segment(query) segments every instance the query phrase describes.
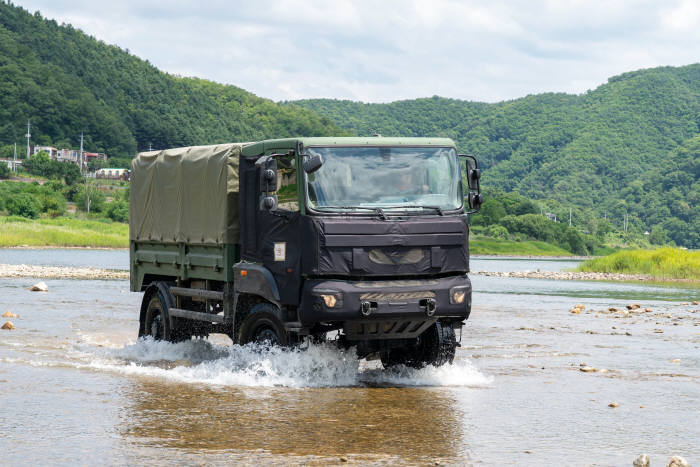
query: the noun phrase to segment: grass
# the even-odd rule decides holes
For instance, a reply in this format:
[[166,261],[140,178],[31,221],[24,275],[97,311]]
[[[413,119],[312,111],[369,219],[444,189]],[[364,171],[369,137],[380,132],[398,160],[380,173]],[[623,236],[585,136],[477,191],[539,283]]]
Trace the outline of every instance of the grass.
[[537,241],[518,241],[504,240],[478,236],[470,238],[470,253],[477,255],[507,255],[530,256],[574,256],[571,252],[565,250],[559,247],[545,242]]
[[34,220],[13,216],[0,217],[0,247],[29,246],[84,247],[97,247],[120,248],[128,247],[128,224],[106,221],[84,220],[68,217],[61,217],[50,219],[40,219]]
[[589,260],[580,265],[577,270],[591,272],[608,272],[638,274],[643,274],[659,278],[684,279],[693,279],[700,280],[700,251],[692,251],[675,248],[662,248],[655,250],[643,250],[621,251],[608,256]]

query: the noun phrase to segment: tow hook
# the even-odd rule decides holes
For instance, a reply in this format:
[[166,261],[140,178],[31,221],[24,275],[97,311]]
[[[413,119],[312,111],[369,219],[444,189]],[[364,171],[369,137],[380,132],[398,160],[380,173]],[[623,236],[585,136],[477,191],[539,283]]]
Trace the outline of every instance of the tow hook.
[[428,298],[425,303],[426,303],[425,307],[427,316],[431,317],[435,314],[436,308],[436,300],[433,298]]
[[371,313],[371,303],[368,301],[362,301],[361,304],[361,308],[360,310],[362,315],[366,317],[370,315]]

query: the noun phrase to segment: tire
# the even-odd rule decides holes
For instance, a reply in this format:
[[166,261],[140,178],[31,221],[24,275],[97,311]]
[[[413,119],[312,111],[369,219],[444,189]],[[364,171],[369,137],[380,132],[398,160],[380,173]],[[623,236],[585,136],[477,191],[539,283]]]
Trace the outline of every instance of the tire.
[[237,342],[241,345],[253,342],[273,346],[289,346],[290,340],[283,324],[278,317],[278,308],[270,303],[257,303],[251,307],[250,311],[242,318],[240,326],[237,333]]
[[172,305],[170,299],[167,285],[162,283],[157,283],[144,297],[140,322],[139,337],[150,336],[155,340],[162,340],[172,342],[178,342],[190,339],[190,335],[186,332],[187,328],[184,320],[176,318],[172,320],[172,326],[168,311]]
[[398,365],[403,365],[418,369],[430,365],[438,367],[448,363],[452,363],[454,359],[457,344],[454,330],[451,325],[437,322],[419,336],[417,344],[411,347],[405,347],[387,350],[380,353],[380,358],[384,367],[389,368]]

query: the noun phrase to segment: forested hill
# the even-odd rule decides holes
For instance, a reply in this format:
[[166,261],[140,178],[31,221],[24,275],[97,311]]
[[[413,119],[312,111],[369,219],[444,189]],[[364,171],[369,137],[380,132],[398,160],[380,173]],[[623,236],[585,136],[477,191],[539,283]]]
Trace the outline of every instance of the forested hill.
[[346,133],[334,124],[311,111],[279,105],[233,86],[227,86],[200,79],[181,78],[160,71],[146,61],[140,59],[119,48],[97,40],[68,25],[61,25],[8,3],[0,2],[0,147],[17,142],[21,148],[28,118],[32,120],[32,142],[63,147],[76,147],[81,130],[86,134],[86,150],[105,152],[113,156],[127,156],[150,146],[154,148],[236,141],[246,141],[297,135],[337,135]]
[[477,103],[437,97],[378,104],[322,99],[297,101],[293,103],[313,110],[357,134],[370,135],[374,130],[385,136],[445,136],[453,138],[461,150],[475,154],[485,167],[484,186],[519,192],[534,199],[551,200],[543,205],[568,218],[569,207],[573,208],[574,224],[583,227],[604,216],[621,228],[626,211],[633,226],[642,231],[662,226],[679,245],[700,247],[700,148],[696,137],[700,132],[700,63],[682,67],[667,67],[635,71],[611,78],[603,85],[582,95],[542,94],[494,104]]

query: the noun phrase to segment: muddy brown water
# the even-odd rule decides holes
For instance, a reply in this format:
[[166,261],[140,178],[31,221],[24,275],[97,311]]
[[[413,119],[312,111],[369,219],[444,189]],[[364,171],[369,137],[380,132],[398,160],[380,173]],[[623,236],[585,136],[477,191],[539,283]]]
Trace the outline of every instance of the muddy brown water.
[[[0,446],[4,465],[51,464],[335,464],[346,458],[351,464],[412,465],[627,465],[642,452],[651,455],[652,465],[663,465],[675,453],[696,464],[700,461],[700,306],[680,305],[700,298],[700,289],[690,286],[474,277],[474,308],[454,364],[436,369],[384,371],[376,362],[357,361],[352,354],[322,345],[292,351],[231,347],[226,337],[175,344],[135,340],[140,295],[128,292],[127,281],[46,280],[49,293],[28,292],[28,279],[0,279],[0,312],[11,311],[21,316],[12,320],[18,329],[0,333]],[[564,261],[475,259],[474,270],[561,269],[572,265]],[[606,309],[636,302],[654,311],[622,317]],[[104,251],[103,267],[116,268],[121,256]],[[587,373],[578,371],[581,363],[608,371]],[[568,308],[582,302],[587,308],[582,314],[571,314]],[[71,251],[78,265],[93,260],[80,257],[81,252]]]

